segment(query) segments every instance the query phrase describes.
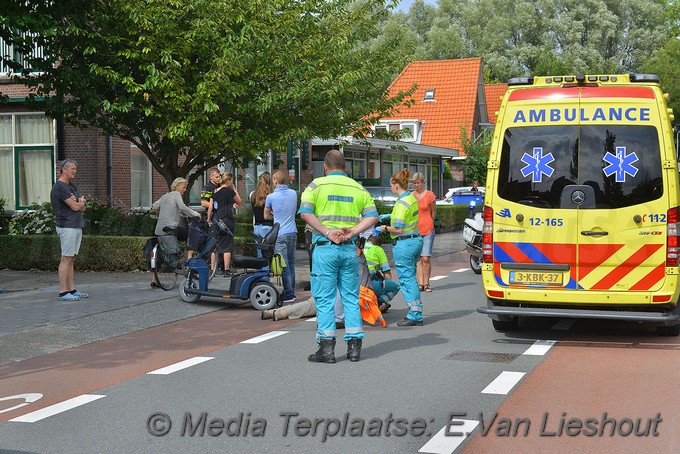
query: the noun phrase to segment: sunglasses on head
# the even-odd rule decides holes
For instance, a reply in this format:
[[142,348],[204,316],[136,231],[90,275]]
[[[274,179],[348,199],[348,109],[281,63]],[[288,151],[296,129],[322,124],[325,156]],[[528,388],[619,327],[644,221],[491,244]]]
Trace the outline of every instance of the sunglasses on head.
[[63,171],[66,167],[67,165],[71,164],[75,164],[77,165],[76,161],[75,161],[71,159],[66,159],[61,163],[60,167],[60,171]]

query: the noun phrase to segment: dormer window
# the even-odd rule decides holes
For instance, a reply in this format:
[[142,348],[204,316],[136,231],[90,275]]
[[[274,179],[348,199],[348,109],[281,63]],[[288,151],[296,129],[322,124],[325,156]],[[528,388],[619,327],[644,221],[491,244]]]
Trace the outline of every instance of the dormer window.
[[374,125],[373,128],[376,132],[381,131],[393,133],[401,131],[402,135],[401,141],[412,142],[418,142],[418,120],[405,120],[381,121],[379,125]]
[[434,88],[430,88],[425,90],[424,100],[427,101],[433,101],[434,99],[435,90]]

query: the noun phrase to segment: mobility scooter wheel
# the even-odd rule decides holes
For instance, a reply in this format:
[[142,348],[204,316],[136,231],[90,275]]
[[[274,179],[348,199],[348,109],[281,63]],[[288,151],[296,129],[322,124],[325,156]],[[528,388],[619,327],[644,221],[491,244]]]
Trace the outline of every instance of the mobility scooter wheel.
[[252,288],[250,292],[250,300],[252,305],[257,309],[262,311],[273,308],[277,303],[279,297],[277,289],[271,284],[267,282],[257,282]]
[[201,295],[186,292],[187,289],[198,289],[198,276],[194,272],[190,272],[181,282],[179,286],[179,292],[181,300],[188,303],[195,303],[200,299]]

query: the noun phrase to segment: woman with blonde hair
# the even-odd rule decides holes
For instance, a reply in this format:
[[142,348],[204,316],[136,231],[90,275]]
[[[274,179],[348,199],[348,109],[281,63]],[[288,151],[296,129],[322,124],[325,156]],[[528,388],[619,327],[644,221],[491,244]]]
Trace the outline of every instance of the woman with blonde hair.
[[417,279],[420,291],[432,292],[430,285],[431,267],[430,261],[435,235],[434,220],[436,213],[436,195],[431,191],[425,189],[425,176],[421,173],[416,171],[411,178],[414,188],[411,193],[418,202],[418,230],[423,239],[423,246],[418,263],[417,270]]
[[389,233],[392,239],[393,253],[396,271],[404,297],[409,309],[407,316],[403,319],[397,322],[397,326],[415,326],[423,324],[422,305],[420,298],[420,291],[416,275],[416,264],[420,256],[424,241],[418,232],[418,203],[414,196],[408,191],[409,171],[405,167],[402,171],[392,176],[390,182],[392,192],[397,198],[392,212],[390,226],[381,226],[381,231]]
[[[186,240],[187,234],[186,229],[179,227],[181,214],[190,217],[200,218],[200,214],[187,206],[183,200],[183,195],[186,191],[188,187],[188,181],[184,178],[179,177],[174,180],[170,187],[170,192],[166,193],[153,203],[152,209],[159,211],[155,232],[155,236],[165,236],[172,235],[162,230],[166,227],[171,226],[176,228],[176,237],[181,240]],[[159,287],[154,275],[151,285],[154,288]]]
[[[268,172],[264,172],[259,176],[256,188],[250,195],[250,200],[253,212],[254,220],[254,233],[260,237],[264,238],[269,231],[273,228],[273,219],[265,219],[264,214],[265,202],[267,195],[273,192],[271,176]],[[262,251],[258,249],[258,258],[262,255]]]

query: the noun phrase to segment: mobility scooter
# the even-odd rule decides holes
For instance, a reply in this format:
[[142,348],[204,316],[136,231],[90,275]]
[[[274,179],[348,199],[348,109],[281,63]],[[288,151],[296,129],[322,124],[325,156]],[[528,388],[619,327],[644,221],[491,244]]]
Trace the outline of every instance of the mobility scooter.
[[[278,290],[269,280],[269,268],[271,260],[274,255],[274,247],[279,229],[279,224],[275,223],[271,231],[263,238],[255,235],[255,243],[248,243],[262,252],[262,257],[244,256],[234,255],[231,259],[231,265],[238,269],[243,269],[232,276],[229,283],[229,289],[208,289],[210,256],[215,251],[216,241],[215,237],[207,232],[196,223],[192,223],[189,227],[189,248],[198,251],[194,258],[188,259],[185,263],[186,274],[179,287],[180,298],[184,301],[190,303],[195,303],[203,296],[208,297],[232,300],[239,303],[249,301],[257,310],[267,310],[272,308],[276,305],[281,306],[282,300]],[[228,228],[222,221],[218,220],[214,224],[218,231],[228,232]]]

